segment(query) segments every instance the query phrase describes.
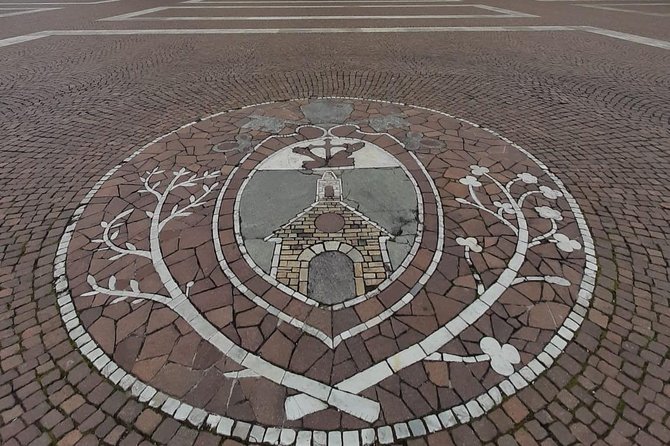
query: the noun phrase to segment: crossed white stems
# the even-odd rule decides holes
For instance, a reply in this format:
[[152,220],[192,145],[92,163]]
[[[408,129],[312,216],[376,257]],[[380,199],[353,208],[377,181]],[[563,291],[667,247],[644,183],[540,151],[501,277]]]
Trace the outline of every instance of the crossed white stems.
[[[498,186],[509,202],[509,208],[516,216],[516,225],[499,216],[517,236],[516,249],[506,268],[494,283],[487,288],[479,280],[478,287],[478,298],[453,319],[420,342],[332,386],[283,369],[240,347],[222,333],[206,319],[188,299],[189,284],[183,293],[164,262],[158,235],[168,222],[175,218],[190,215],[189,209],[205,205],[204,199],[219,183],[209,186],[203,184],[203,193],[200,197],[191,196],[188,205],[181,208],[176,204],[167,218],[161,219],[162,210],[170,193],[177,188],[194,186],[199,182],[218,176],[218,172],[206,173],[202,176],[192,175],[188,180],[179,182],[181,178],[191,174],[184,169],[174,173],[174,177],[162,193],[157,189],[161,182],[150,185],[150,178],[163,172],[155,169],[143,178],[144,188],[139,192],[150,193],[156,197],[157,202],[153,212],[145,212],[150,219],[150,251],[139,250],[127,242],[124,249],[113,242],[119,231],[109,232],[121,225],[120,221],[133,211],[125,211],[108,223],[102,222],[103,238],[98,240],[117,253],[112,260],[130,254],[150,259],[169,296],[141,292],[137,281],[131,281],[131,290],[116,290],[116,279],[112,276],[107,287],[99,286],[93,277],[89,276],[88,281],[94,291],[85,294],[104,294],[117,297],[116,301],[132,297],[136,302],[146,300],[160,303],[170,308],[189,324],[202,337],[244,369],[228,373],[230,378],[240,378],[261,376],[285,387],[301,392],[286,399],[285,410],[289,419],[297,419],[331,406],[363,420],[373,422],[379,418],[380,403],[357,395],[410,365],[427,359],[435,360],[438,351],[486,313],[489,309],[509,287],[524,281],[541,280],[565,286],[565,279],[553,277],[516,277],[525,260],[527,249],[535,243],[547,239],[556,232],[555,223],[548,233],[534,239],[529,244],[527,223],[521,207],[529,192],[516,201],[510,191],[515,179],[504,186],[486,172],[485,176]],[[485,208],[477,198],[471,184],[470,191],[474,204],[464,200],[460,201],[474,206],[494,215],[499,215]],[[466,259],[477,244],[465,245]]]

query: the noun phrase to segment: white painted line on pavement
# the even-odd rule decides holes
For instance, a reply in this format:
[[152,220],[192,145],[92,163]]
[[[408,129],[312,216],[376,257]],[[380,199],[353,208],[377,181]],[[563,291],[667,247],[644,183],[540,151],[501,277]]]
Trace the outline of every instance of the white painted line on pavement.
[[260,4],[321,4],[340,3],[351,4],[362,3],[366,4],[373,3],[442,3],[460,2],[463,0],[264,0],[251,0],[247,1],[229,0],[190,0],[182,2],[184,4],[235,4],[239,5]]
[[95,5],[99,4],[117,2],[121,0],[106,0],[83,2],[22,2],[4,2],[0,0],[0,6],[9,5],[27,5],[31,6],[36,5],[43,5],[45,6],[54,5],[58,6],[63,5]]
[[334,16],[250,16],[228,17],[199,17],[195,16],[191,17],[153,17],[131,18],[110,17],[98,21],[148,20],[153,21],[275,21],[282,20],[286,21],[303,20],[381,20],[386,19],[397,20],[420,19],[424,20],[433,19],[456,19],[479,18],[517,18],[538,17],[531,15],[496,15],[485,14],[481,15],[385,15],[351,16],[346,15]]
[[561,25],[555,26],[481,26],[469,27],[465,26],[443,27],[399,27],[377,28],[308,28],[240,29],[169,29],[85,30],[57,30],[43,31],[4,39],[0,39],[0,47],[4,47],[52,36],[66,37],[71,36],[116,36],[139,35],[207,35],[295,34],[372,33],[420,33],[443,32],[536,32],[567,31],[582,31],[663,49],[670,49],[670,42],[611,30],[588,26],[571,26]]
[[385,8],[389,9],[402,8],[435,8],[457,6],[466,6],[464,5],[442,4],[410,4],[405,2],[394,4],[365,4],[343,5],[339,4],[335,5],[326,5],[322,4],[316,5],[255,5],[248,6],[238,5],[234,5],[190,6],[180,6],[162,7],[166,9],[232,9],[236,10],[245,9],[337,9],[344,8],[348,9],[369,8]]
[[[43,12],[57,10],[62,8],[30,8],[8,7],[4,7],[0,6],[0,13],[0,18],[23,15],[27,14]],[[1,12],[1,11],[10,11],[8,12]]]
[[670,16],[670,13],[656,12],[651,12],[625,8],[618,8],[615,6],[636,6],[640,7],[645,6],[670,6],[670,3],[619,3],[597,4],[580,4],[575,6],[611,11],[629,13],[651,16],[665,17]]
[[467,18],[519,18],[538,17],[530,14],[479,4],[452,4],[448,5],[439,5],[445,7],[456,7],[460,8],[467,7],[499,13],[497,14],[467,14],[425,15],[321,15],[299,16],[181,16],[159,17],[146,17],[147,15],[164,11],[178,9],[221,9],[216,6],[166,6],[150,8],[101,19],[98,21],[120,21],[135,20],[168,21],[207,21],[211,20],[228,21],[305,20],[371,20],[394,19],[398,20],[419,19],[444,19]]
[[48,37],[52,35],[50,31],[41,31],[43,32],[38,32],[30,34],[3,39],[0,39],[0,47],[9,46],[26,42],[39,39],[44,37]]
[[668,50],[670,50],[670,42],[636,35],[617,31],[588,26],[581,26],[580,29],[587,32],[593,33],[640,44],[651,46]]

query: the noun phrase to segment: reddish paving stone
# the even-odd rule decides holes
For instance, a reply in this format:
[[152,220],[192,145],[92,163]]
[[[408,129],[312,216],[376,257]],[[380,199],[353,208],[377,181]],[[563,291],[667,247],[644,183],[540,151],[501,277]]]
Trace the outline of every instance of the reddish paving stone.
[[147,435],[151,435],[162,420],[162,417],[154,411],[150,409],[145,409],[139,416],[135,421],[135,426],[142,432]]
[[503,408],[507,414],[512,420],[516,424],[520,423],[529,413],[529,412],[525,405],[516,397],[512,397],[503,404]]

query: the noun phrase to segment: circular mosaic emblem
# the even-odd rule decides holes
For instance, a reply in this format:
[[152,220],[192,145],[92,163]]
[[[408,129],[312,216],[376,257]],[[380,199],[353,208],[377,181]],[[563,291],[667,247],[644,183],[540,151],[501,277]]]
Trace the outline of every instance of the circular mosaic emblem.
[[495,133],[436,111],[398,104],[336,98],[264,104],[218,114],[183,127],[143,147],[106,174],[87,195],[61,241],[54,268],[62,317],[75,344],[109,380],[134,394],[142,402],[196,426],[247,441],[272,444],[325,445],[389,443],[438,431],[479,417],[533,381],[557,359],[583,321],[593,289],[596,268],[592,241],[580,210],[559,179],[529,153]]

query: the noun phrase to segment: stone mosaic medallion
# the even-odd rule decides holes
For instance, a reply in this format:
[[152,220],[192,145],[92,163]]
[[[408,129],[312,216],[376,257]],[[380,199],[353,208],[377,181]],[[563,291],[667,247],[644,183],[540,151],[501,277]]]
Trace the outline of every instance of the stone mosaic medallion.
[[479,417],[534,380],[556,360],[579,327],[589,305],[596,269],[592,241],[580,210],[559,179],[526,151],[492,132],[440,112],[406,105],[342,98],[329,98],[262,104],[219,114],[183,127],[143,147],[106,174],[87,195],[61,241],[54,270],[64,324],[82,353],[112,382],[130,391],[142,402],[199,427],[252,442],[310,445],[384,444],[441,430]]

